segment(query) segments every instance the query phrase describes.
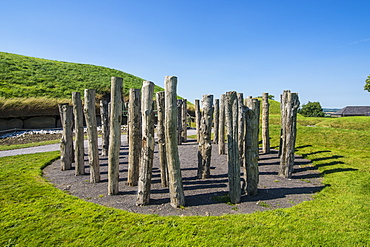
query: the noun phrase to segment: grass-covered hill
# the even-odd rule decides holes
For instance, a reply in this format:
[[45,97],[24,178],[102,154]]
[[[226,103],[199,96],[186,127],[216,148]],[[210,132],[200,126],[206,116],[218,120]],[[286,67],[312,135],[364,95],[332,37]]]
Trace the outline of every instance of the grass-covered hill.
[[[96,89],[98,99],[108,94],[110,90],[111,77],[122,77],[124,80],[124,96],[128,96],[130,88],[141,88],[144,79],[135,76],[115,69],[92,65],[55,61],[1,52],[0,53],[0,117],[7,117],[31,115],[35,115],[35,113],[43,114],[54,113],[57,109],[57,104],[70,101],[72,92],[79,92],[83,95],[83,89]],[[155,85],[155,93],[164,89]]]
[[[110,82],[112,76],[120,77],[124,78],[124,95],[127,96],[130,88],[141,88],[143,79],[127,73],[117,70],[99,66],[83,64],[55,61],[13,54],[0,52],[0,97],[8,98],[17,97],[38,97],[61,98],[70,98],[72,92],[77,91],[83,93],[83,89],[96,89],[98,95],[102,95],[107,94],[110,90]],[[156,86],[155,91],[164,90]]]

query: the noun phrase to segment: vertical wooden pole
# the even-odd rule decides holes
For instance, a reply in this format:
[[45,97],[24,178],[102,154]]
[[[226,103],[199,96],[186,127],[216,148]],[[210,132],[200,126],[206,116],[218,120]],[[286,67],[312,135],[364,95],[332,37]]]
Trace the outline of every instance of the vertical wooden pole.
[[178,141],[178,145],[181,145],[183,141],[182,134],[183,129],[182,124],[182,107],[183,101],[180,99],[178,99],[177,102],[178,113],[177,122],[177,131]]
[[79,92],[73,92],[72,95],[73,108],[75,127],[75,175],[81,175],[85,174],[84,159],[84,138],[83,117],[83,113],[81,96]]
[[60,143],[61,155],[61,170],[68,170],[72,168],[73,154],[73,128],[72,130],[73,122],[73,114],[72,107],[67,104],[60,104],[59,107],[61,118],[62,125],[63,129],[62,136]]
[[185,205],[185,199],[182,181],[182,177],[181,173],[179,157],[178,153],[177,136],[173,134],[176,133],[177,123],[177,107],[176,102],[177,92],[177,77],[173,76],[166,76],[164,84],[165,86],[165,137],[166,141],[167,161],[169,177],[169,181],[170,201],[172,207],[177,208]]
[[239,111],[237,95],[238,94],[234,91],[226,93],[225,112],[226,123],[228,146],[228,170],[229,190],[230,202],[234,204],[240,203],[241,194],[240,175],[240,163],[238,137],[239,136],[238,131]]
[[98,146],[97,123],[96,119],[95,100],[95,89],[84,89],[84,112],[86,123],[87,128],[88,146],[88,152],[90,172],[90,183],[96,183],[100,181],[100,174],[99,159]]
[[292,175],[294,163],[294,153],[296,137],[296,120],[299,104],[298,93],[292,93],[289,91],[284,91],[282,98],[282,116],[284,116],[284,121],[282,118],[282,144],[280,147],[281,151],[280,164],[280,168],[279,175],[288,178],[290,178]]
[[101,100],[100,101],[100,110],[101,122],[102,142],[102,156],[106,156],[108,155],[109,141],[109,124],[108,105],[108,101],[105,99]]
[[111,107],[110,124],[110,128],[109,143],[110,141],[108,156],[108,195],[115,195],[119,193],[119,157],[121,142],[121,132],[122,110],[122,89],[123,79],[119,77],[111,77]]
[[268,93],[263,93],[262,96],[262,152],[266,154],[270,153],[270,145],[269,126],[269,110]]
[[200,130],[200,141],[198,147],[198,172],[197,174],[198,178],[210,178],[210,172],[211,154],[212,150],[211,133],[212,128],[213,108],[213,95],[203,95],[202,102],[202,108]]
[[220,155],[226,154],[225,149],[225,102],[226,104],[225,94],[222,94],[220,98],[220,103],[219,122],[219,131],[218,150]]
[[129,95],[129,102],[128,111],[129,109],[128,118],[128,129],[130,134],[128,135],[129,145],[128,175],[127,182],[129,186],[138,186],[139,172],[140,160],[142,144],[142,129],[141,108],[140,89],[130,89]]
[[214,122],[213,127],[214,125],[214,144],[218,144],[219,134],[219,116],[220,108],[219,99],[215,99],[214,110],[214,119],[213,117]]
[[238,109],[238,143],[239,155],[240,165],[242,166],[244,163],[244,139],[245,133],[244,135],[245,123],[244,104],[243,93],[237,93]]
[[201,115],[200,106],[200,102],[197,98],[195,101],[195,117],[196,127],[197,141],[199,144],[200,140],[200,123]]
[[182,141],[186,143],[187,141],[187,101],[188,100],[184,99],[182,101],[182,109],[181,113],[182,117],[181,116],[182,122],[182,134],[181,132],[182,137]]
[[252,107],[247,108],[246,113],[246,124],[245,147],[245,154],[244,175],[244,179],[246,182],[246,189],[244,188],[242,189],[247,191],[247,194],[252,196],[257,194],[258,190],[259,175],[258,164],[259,150],[258,143],[259,145],[258,138],[259,126],[258,117],[260,110],[260,103],[257,99],[253,99],[250,105]]
[[156,93],[156,97],[157,109],[158,117],[157,132],[158,142],[159,160],[160,164],[161,180],[161,184],[164,188],[168,186],[168,176],[167,159],[166,155],[165,136],[165,93],[166,92],[162,91]]
[[152,174],[152,170],[154,150],[154,118],[153,103],[154,83],[149,81],[143,81],[142,92],[141,110],[142,116],[142,148],[140,166],[139,171],[138,192],[136,205],[141,206],[149,204],[150,196],[150,191]]

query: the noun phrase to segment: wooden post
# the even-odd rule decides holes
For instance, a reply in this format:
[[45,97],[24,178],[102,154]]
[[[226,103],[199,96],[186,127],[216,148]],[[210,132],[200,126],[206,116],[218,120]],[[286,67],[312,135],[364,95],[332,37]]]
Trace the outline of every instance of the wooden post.
[[243,188],[243,191],[246,191],[248,195],[252,196],[257,194],[258,190],[259,175],[258,164],[259,150],[258,143],[259,145],[258,138],[259,126],[258,117],[260,110],[260,103],[257,99],[253,99],[250,104],[251,108],[246,108],[246,124],[245,147],[245,154],[244,175],[244,179],[246,182],[246,188]]
[[142,144],[142,129],[141,108],[140,89],[130,89],[129,95],[128,118],[128,130],[130,134],[128,135],[129,145],[128,173],[127,184],[130,186],[138,186],[139,172],[140,160]]
[[219,134],[219,114],[220,110],[219,99],[215,99],[214,112],[214,119],[213,117],[214,122],[213,127],[214,125],[214,144],[218,144]]
[[160,164],[161,180],[161,184],[164,188],[168,186],[168,176],[167,159],[166,155],[165,136],[165,125],[164,127],[165,121],[165,93],[166,92],[162,91],[156,93],[157,112],[158,114],[157,132],[158,142],[159,160]]
[[62,125],[63,129],[62,136],[60,143],[61,157],[61,170],[68,170],[72,168],[73,154],[73,128],[72,130],[73,124],[73,114],[72,107],[67,104],[60,104],[59,106],[59,110],[60,112]]
[[225,102],[225,96],[226,98],[225,94],[222,94],[220,98],[220,103],[219,122],[219,131],[218,150],[220,155],[226,154],[225,149]]
[[129,133],[128,138],[128,161],[127,184],[129,186],[136,186],[138,183],[139,177],[139,173],[141,150],[141,144],[142,146],[141,139],[142,139],[141,132],[142,131],[141,126],[141,112],[140,93],[140,89],[136,89],[130,88],[130,97],[128,105],[128,125],[127,123]]
[[211,134],[212,127],[213,109],[213,95],[203,95],[202,102],[202,114],[200,128],[200,141],[198,147],[198,172],[197,174],[198,178],[210,178],[210,171],[211,153],[212,149]]
[[90,183],[96,183],[100,181],[100,174],[99,159],[98,146],[97,123],[96,119],[95,100],[95,89],[84,89],[84,112],[86,123],[87,128],[88,146],[88,152],[90,172]]
[[111,77],[111,99],[110,132],[109,139],[108,164],[108,195],[115,195],[119,193],[119,157],[121,142],[121,132],[122,110],[122,89],[123,79],[119,77]]
[[199,144],[200,140],[200,123],[201,115],[200,106],[200,102],[199,100],[195,100],[195,119],[196,127],[197,141]]
[[182,137],[182,133],[183,129],[182,124],[182,107],[183,101],[180,99],[178,99],[177,102],[178,113],[177,120],[177,131],[178,141],[178,145],[181,145],[183,140]]
[[187,142],[187,101],[188,100],[184,99],[182,101],[182,108],[181,115],[182,121],[182,134],[181,132],[182,138],[182,142]]
[[298,93],[292,93],[289,91],[284,91],[284,92],[281,98],[282,100],[282,117],[284,116],[284,119],[282,118],[282,144],[280,147],[281,151],[280,164],[280,168],[279,175],[288,178],[290,178],[292,175],[294,163],[294,153],[296,137],[296,122],[297,112],[299,105]]
[[172,207],[177,208],[185,205],[185,199],[182,181],[182,177],[181,173],[179,157],[178,153],[177,136],[173,134],[176,133],[177,123],[177,110],[176,99],[177,95],[176,91],[177,85],[177,77],[173,76],[166,76],[164,84],[165,86],[165,137],[166,141],[167,161],[169,177],[169,181],[170,201]]
[[240,163],[238,137],[239,135],[238,131],[239,111],[237,95],[238,94],[234,91],[226,93],[225,112],[226,123],[228,146],[228,170],[229,190],[230,202],[234,204],[240,203],[241,194],[240,175]]
[[244,104],[243,93],[237,93],[238,109],[238,145],[240,165],[243,166],[244,162],[244,139],[245,133],[244,135],[245,123]]
[[72,95],[73,108],[75,127],[75,146],[74,144],[75,150],[75,175],[81,175],[85,174],[84,159],[84,136],[83,117],[82,100],[79,92],[73,92]]
[[136,205],[141,206],[149,204],[150,196],[150,191],[152,174],[152,170],[154,150],[154,118],[153,103],[154,83],[149,81],[143,81],[142,92],[141,110],[142,116],[142,146],[141,159],[139,171],[138,192]]
[[107,100],[103,99],[104,100],[100,100],[100,110],[101,122],[102,142],[102,156],[106,156],[108,155],[109,141],[109,121],[108,108],[108,104]]
[[268,93],[263,93],[262,96],[262,152],[266,154],[270,153],[270,145],[269,126],[269,110]]

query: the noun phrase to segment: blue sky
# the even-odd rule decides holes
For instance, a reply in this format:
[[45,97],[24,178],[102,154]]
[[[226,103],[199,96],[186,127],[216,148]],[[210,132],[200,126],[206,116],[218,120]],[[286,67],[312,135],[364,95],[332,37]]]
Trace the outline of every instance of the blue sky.
[[223,93],[233,90],[257,97],[266,91],[278,99],[283,90],[298,92],[302,104],[312,101],[319,101],[323,107],[343,107],[347,105],[370,105],[370,93],[364,90],[365,80],[370,73],[370,1],[362,0],[299,0],[228,0],[130,0],[80,1],[76,0],[50,1],[15,1],[0,0],[0,51],[54,60],[92,64],[118,69],[151,81],[162,87],[165,75],[178,75],[178,94],[193,102],[204,94],[213,94],[216,99]]

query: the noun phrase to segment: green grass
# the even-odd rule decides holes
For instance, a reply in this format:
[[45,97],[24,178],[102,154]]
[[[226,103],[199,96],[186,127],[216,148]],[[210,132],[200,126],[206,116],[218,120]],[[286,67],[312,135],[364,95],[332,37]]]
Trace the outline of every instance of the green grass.
[[[26,98],[31,97],[68,98],[70,98],[72,92],[77,91],[83,94],[83,90],[87,88],[96,89],[98,94],[104,95],[110,92],[110,81],[113,76],[124,78],[124,94],[128,96],[130,88],[136,88],[140,89],[144,80],[133,75],[117,70],[100,66],[56,61],[0,52],[0,96],[5,98],[20,97]],[[164,90],[157,86],[155,86],[155,92]]]
[[[41,177],[41,169],[59,156],[57,152],[0,158],[0,246],[180,246],[236,246],[240,245],[253,246],[370,246],[370,240],[370,132],[363,130],[348,130],[341,128],[298,126],[297,152],[312,161],[323,175],[325,188],[314,196],[315,200],[304,202],[291,208],[267,211],[244,215],[204,216],[182,217],[178,216],[162,217],[155,215],[141,215],[102,206],[81,200],[55,188]],[[279,125],[271,125],[272,146],[278,144]],[[355,120],[348,119],[347,121],[341,120],[341,126],[346,126]]]

